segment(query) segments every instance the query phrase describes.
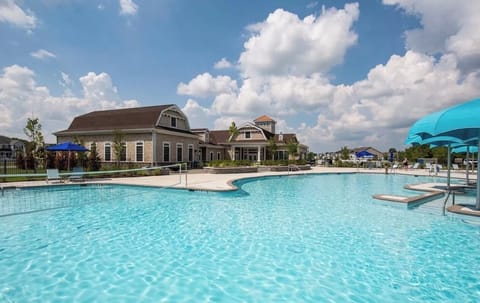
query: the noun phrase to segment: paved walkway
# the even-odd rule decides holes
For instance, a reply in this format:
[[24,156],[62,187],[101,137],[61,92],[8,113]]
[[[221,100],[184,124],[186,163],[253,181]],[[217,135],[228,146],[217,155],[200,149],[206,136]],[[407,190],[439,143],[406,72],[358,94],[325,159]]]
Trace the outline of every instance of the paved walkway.
[[[131,185],[183,188],[203,190],[226,191],[236,189],[232,184],[233,181],[245,178],[294,174],[342,173],[368,173],[385,174],[385,169],[340,168],[336,167],[326,167],[314,166],[311,170],[288,172],[262,172],[234,174],[215,174],[205,173],[201,170],[192,170],[185,174],[180,174],[174,173],[167,175],[136,177],[112,178],[103,178],[87,179],[82,183],[126,184]],[[0,183],[1,186],[8,187],[26,187],[52,185],[42,181],[28,181],[24,182],[18,182]],[[410,169],[406,170],[400,169],[395,170],[389,170],[389,174],[425,175],[428,176],[429,172],[424,169]],[[450,177],[455,178],[465,179],[465,171],[452,171]],[[442,171],[438,173],[438,177],[446,177],[448,172]],[[470,174],[470,180],[476,180],[476,174]]]
[[[334,167],[312,167],[312,169],[305,171],[283,172],[264,172],[233,174],[214,174],[206,173],[201,170],[192,170],[185,174],[174,173],[167,175],[136,177],[114,178],[101,178],[87,179],[81,184],[97,184],[95,183],[163,187],[169,187],[193,190],[225,191],[234,190],[235,186],[232,183],[236,180],[247,178],[269,176],[304,174],[341,173],[354,173],[385,174],[385,169],[342,168]],[[446,186],[447,171],[440,171],[437,176],[445,178],[445,183],[427,183],[410,185],[411,189],[422,191],[437,191]],[[46,183],[46,181],[29,181],[25,182],[20,182],[0,183],[0,187],[31,187],[51,185]],[[473,209],[471,205],[460,205],[448,209],[452,212],[476,216],[480,216],[480,211]],[[428,171],[424,169],[399,169],[395,170],[389,170],[389,174],[423,175],[426,176],[430,175]],[[465,180],[465,171],[451,171],[451,178],[461,179]],[[469,177],[470,181],[476,181],[476,174],[471,173]],[[74,184],[79,182],[68,182],[65,184]],[[55,183],[55,185],[63,185],[66,183]],[[398,201],[397,197],[390,201]],[[385,196],[389,193],[381,193]]]

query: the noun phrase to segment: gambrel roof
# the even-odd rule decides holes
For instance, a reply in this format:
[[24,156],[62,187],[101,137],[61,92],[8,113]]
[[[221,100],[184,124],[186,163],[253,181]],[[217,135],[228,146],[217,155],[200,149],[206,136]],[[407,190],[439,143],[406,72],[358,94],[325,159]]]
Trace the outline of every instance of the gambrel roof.
[[159,120],[163,112],[171,109],[176,111],[186,118],[179,108],[171,103],[166,105],[150,106],[146,107],[128,108],[109,110],[95,111],[75,117],[71,123],[68,129],[55,133],[58,134],[65,134],[73,132],[98,131],[132,130],[161,128],[171,130],[171,131],[191,133],[190,130],[178,129],[159,125]]

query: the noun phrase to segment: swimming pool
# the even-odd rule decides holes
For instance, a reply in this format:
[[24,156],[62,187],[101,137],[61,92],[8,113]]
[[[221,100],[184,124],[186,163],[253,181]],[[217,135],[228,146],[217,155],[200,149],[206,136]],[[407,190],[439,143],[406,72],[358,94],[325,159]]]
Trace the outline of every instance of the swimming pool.
[[[404,184],[421,182],[432,179],[406,176],[350,174],[334,174],[265,178],[240,181],[241,191],[230,193],[194,192],[180,190],[118,186],[78,186],[58,188],[49,191],[32,189],[15,191],[15,199],[33,197],[42,204],[69,198],[77,203],[60,208],[0,218],[0,301],[13,302],[206,302],[476,302],[480,294],[480,228],[453,218],[384,205],[372,199],[372,194],[381,192],[400,194]],[[12,197],[5,194],[0,203]]]

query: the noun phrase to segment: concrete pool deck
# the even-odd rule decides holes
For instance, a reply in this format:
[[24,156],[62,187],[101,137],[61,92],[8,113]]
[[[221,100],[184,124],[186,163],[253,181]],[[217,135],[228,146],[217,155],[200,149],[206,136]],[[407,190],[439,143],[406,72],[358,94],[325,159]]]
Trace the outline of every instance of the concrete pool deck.
[[[115,184],[136,185],[181,188],[218,191],[228,191],[236,188],[232,184],[233,181],[246,178],[270,176],[293,175],[328,173],[358,173],[385,174],[385,169],[342,168],[336,167],[313,166],[311,170],[284,172],[261,172],[247,173],[225,174],[214,174],[206,173],[202,170],[190,170],[185,174],[180,175],[174,172],[169,175],[148,176],[134,177],[108,178],[100,178],[86,179],[81,183],[92,183]],[[31,181],[0,183],[5,187],[26,187],[52,185],[42,181]],[[400,169],[393,170],[389,170],[389,174],[399,174],[421,176],[430,176],[429,172],[423,169],[410,169],[406,170]],[[457,179],[465,179],[465,171],[451,171],[451,177]],[[438,173],[437,177],[446,178],[448,172],[442,171]],[[476,180],[476,175],[470,174],[470,181]],[[80,182],[66,182],[72,184],[76,184]],[[428,184],[429,185],[423,186],[427,188],[434,185]]]
[[[102,178],[86,179],[82,182],[75,182],[57,183],[54,185],[73,184],[112,184],[131,185],[155,187],[167,187],[183,189],[206,191],[227,191],[236,189],[232,182],[240,179],[271,176],[340,173],[356,173],[379,174],[385,174],[385,169],[344,168],[332,167],[314,166],[311,170],[284,172],[261,172],[229,174],[214,174],[206,173],[202,170],[191,170],[184,174],[173,173],[168,175],[133,177],[109,178]],[[441,187],[447,185],[444,183],[424,183],[418,184],[408,185],[408,189],[430,192],[441,191]],[[428,176],[432,174],[429,171],[424,169],[399,169],[393,170],[389,169],[389,174],[399,174],[419,176]],[[28,181],[24,182],[18,182],[0,183],[4,188],[13,187],[30,187],[50,185],[43,181]],[[451,212],[464,213],[469,215],[480,216],[480,212],[464,206],[452,208]],[[451,171],[451,178],[460,179],[465,180],[465,171],[457,171]],[[446,181],[447,171],[441,170],[436,176],[442,178]],[[471,173],[469,177],[470,181],[476,181],[476,174]],[[395,196],[392,202],[402,202],[402,197]],[[383,195],[388,196],[388,192]]]

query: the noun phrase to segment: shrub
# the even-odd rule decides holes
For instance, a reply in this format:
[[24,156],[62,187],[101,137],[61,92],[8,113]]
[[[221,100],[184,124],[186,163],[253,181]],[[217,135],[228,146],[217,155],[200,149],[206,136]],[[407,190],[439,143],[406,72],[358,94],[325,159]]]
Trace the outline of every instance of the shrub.
[[214,160],[209,162],[208,166],[215,167],[235,167],[248,166],[252,166],[253,164],[251,161],[247,160]]

